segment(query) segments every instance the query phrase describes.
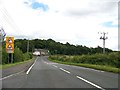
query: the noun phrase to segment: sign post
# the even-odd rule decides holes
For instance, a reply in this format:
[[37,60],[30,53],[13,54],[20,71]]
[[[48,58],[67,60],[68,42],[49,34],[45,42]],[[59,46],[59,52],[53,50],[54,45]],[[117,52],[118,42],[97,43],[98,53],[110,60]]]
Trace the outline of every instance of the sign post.
[[8,63],[13,63],[13,59],[14,47],[14,37],[6,37],[6,51],[8,54]]

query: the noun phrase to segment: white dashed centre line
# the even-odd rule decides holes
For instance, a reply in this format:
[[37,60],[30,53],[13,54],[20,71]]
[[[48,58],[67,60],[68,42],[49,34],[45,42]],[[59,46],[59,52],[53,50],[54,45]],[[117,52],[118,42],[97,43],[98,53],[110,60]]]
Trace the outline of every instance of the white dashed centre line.
[[70,74],[70,72],[62,68],[59,69],[61,70],[69,74]]
[[57,68],[59,68],[55,65],[51,65],[53,66]]
[[79,76],[76,76],[77,78],[93,86],[102,90],[106,90],[105,89],[89,81]]

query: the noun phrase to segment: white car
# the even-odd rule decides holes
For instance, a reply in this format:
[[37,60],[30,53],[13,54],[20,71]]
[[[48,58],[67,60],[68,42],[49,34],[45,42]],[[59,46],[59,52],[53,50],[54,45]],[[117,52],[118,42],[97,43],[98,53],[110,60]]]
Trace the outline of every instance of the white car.
[[33,55],[40,56],[40,52],[39,51],[35,51],[33,54]]

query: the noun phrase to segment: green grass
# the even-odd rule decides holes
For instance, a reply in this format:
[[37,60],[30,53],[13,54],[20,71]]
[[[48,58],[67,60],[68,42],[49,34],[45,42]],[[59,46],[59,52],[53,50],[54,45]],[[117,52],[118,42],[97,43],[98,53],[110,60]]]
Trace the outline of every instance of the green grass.
[[13,63],[9,64],[0,65],[0,69],[4,69],[15,66],[21,64],[29,62],[34,60],[35,58],[32,59],[20,62]]
[[49,58],[49,60],[57,63],[71,65],[80,66],[88,68],[92,68],[93,69],[105,71],[110,72],[116,73],[120,73],[120,69],[119,68],[111,67],[112,66],[99,65],[88,64],[74,63],[68,62],[64,62],[57,60],[53,60]]

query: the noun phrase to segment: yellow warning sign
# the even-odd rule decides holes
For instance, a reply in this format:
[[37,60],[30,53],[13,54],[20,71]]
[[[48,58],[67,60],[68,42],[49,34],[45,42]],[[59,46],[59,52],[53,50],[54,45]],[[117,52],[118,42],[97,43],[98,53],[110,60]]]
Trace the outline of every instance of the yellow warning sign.
[[14,44],[14,37],[6,37],[6,43],[10,44]]
[[9,53],[14,53],[14,37],[6,37],[6,52]]

